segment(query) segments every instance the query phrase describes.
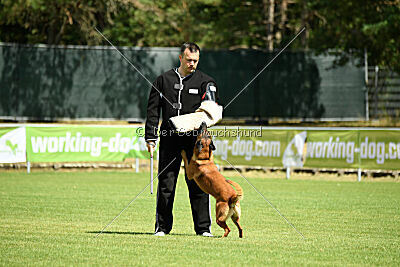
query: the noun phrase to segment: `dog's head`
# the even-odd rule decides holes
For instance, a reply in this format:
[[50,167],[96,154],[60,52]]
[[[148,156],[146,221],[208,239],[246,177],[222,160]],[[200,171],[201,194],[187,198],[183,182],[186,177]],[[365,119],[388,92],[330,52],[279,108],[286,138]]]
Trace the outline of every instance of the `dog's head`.
[[196,159],[201,160],[212,160],[212,151],[215,150],[215,147],[208,131],[207,130],[207,126],[205,122],[203,122],[200,127],[199,129],[197,138],[194,149],[194,155]]

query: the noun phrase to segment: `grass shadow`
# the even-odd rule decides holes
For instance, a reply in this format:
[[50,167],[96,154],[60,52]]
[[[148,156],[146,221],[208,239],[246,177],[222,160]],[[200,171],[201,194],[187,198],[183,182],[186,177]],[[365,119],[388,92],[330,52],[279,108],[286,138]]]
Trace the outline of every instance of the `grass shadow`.
[[105,232],[97,231],[89,231],[84,233],[93,234],[107,234],[124,235],[152,235],[155,233],[145,232],[127,232],[109,231],[103,231]]
[[[109,231],[103,231],[105,232],[97,231],[89,231],[84,233],[95,234],[97,235],[101,233],[102,234],[106,234],[123,235],[154,235],[154,233],[152,232],[127,232]],[[191,234],[175,233],[171,233],[167,235],[174,236],[198,236],[195,234]],[[219,236],[214,236],[210,238],[219,238]]]

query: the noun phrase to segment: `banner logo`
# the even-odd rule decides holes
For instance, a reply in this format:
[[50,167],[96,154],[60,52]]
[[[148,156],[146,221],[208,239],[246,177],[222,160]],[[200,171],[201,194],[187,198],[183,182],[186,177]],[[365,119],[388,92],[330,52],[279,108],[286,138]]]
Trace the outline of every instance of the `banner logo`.
[[26,162],[26,131],[24,127],[14,129],[1,129],[0,134],[0,163],[11,163]]
[[305,144],[307,136],[307,133],[308,132],[304,131],[300,133],[295,135],[293,139],[290,141],[285,150],[283,155],[282,162],[284,167],[303,167],[306,156],[305,149]]

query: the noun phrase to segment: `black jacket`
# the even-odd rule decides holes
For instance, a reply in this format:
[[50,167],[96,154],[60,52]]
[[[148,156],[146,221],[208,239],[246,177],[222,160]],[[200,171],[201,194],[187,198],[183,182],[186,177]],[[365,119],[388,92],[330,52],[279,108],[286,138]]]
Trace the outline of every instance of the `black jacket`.
[[[174,69],[171,69],[158,77],[154,82],[150,92],[147,110],[147,117],[145,127],[145,137],[146,141],[157,140],[158,136],[158,126],[160,114],[162,110],[162,122],[161,129],[169,129],[167,122],[171,117],[195,112],[199,107],[206,91],[207,84],[211,82],[216,86],[216,84],[213,78],[198,70],[191,74],[185,77],[182,81],[183,88],[180,91],[181,85],[181,79]],[[218,89],[215,94],[218,98]]]

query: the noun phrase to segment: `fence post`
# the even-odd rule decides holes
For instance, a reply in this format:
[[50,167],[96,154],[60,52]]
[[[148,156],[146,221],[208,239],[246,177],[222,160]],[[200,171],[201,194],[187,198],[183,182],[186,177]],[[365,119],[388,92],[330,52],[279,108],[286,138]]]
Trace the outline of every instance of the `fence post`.
[[290,171],[291,173],[290,167],[287,167],[286,170],[286,178],[289,179],[290,179]]
[[358,182],[362,181],[361,180],[361,168],[358,168],[357,177]]
[[137,157],[135,160],[135,172],[138,173],[139,171],[139,160]]
[[29,161],[27,163],[27,173],[29,174],[31,171],[31,165]]
[[378,112],[378,87],[379,71],[379,67],[377,66],[375,66],[375,78],[374,85],[375,89],[374,96],[374,108],[375,118],[379,116],[377,116]]
[[369,84],[368,77],[368,59],[367,50],[365,47],[364,52],[364,62],[365,66],[364,70],[365,74],[365,104],[366,104],[365,109],[366,115],[365,113],[366,121],[369,121],[369,93],[368,82]]

